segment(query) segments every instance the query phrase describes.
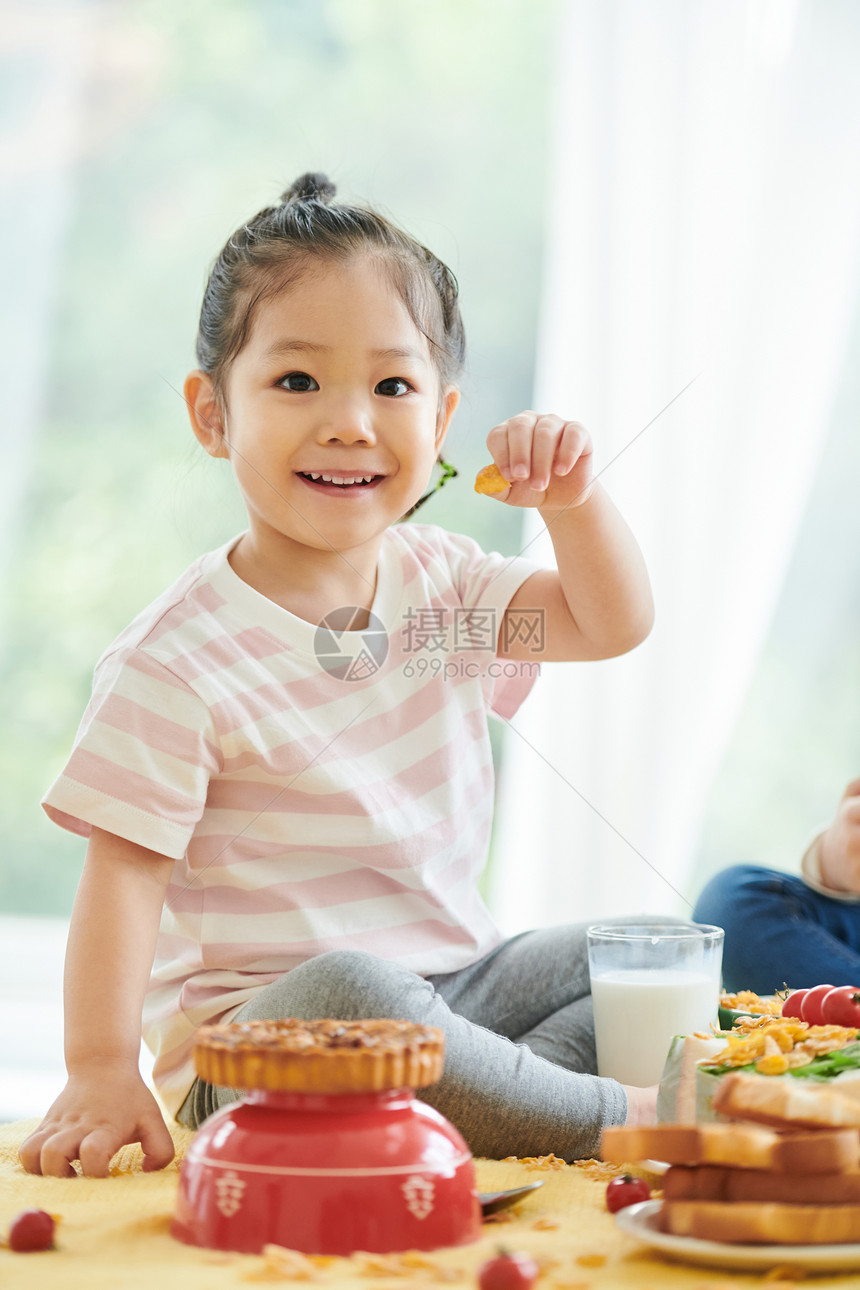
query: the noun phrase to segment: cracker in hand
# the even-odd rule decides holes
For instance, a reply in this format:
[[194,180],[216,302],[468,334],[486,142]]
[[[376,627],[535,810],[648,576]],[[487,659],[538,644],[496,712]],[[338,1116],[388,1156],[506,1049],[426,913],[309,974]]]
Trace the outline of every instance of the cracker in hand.
[[504,479],[496,464],[494,463],[483,468],[479,471],[475,481],[474,489],[477,493],[488,494],[500,493],[511,486],[510,482]]

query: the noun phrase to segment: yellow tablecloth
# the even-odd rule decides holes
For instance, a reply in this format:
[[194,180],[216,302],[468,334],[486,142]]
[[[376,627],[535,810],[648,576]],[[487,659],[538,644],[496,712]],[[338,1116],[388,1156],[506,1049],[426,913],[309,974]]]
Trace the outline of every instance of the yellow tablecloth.
[[[181,1159],[193,1133],[173,1123],[169,1125],[178,1152],[175,1160],[165,1171],[143,1174],[139,1146],[125,1148],[114,1158],[113,1168],[128,1171],[105,1179],[58,1179],[28,1175],[17,1161],[17,1147],[39,1122],[35,1120],[0,1126],[0,1237],[5,1238],[11,1220],[23,1209],[37,1207],[60,1216],[56,1250],[35,1254],[17,1254],[0,1247],[0,1286],[14,1290],[138,1290],[218,1290],[222,1287],[247,1287],[258,1282],[287,1285],[290,1281],[261,1255],[224,1254],[187,1246],[170,1238],[169,1228]],[[639,1290],[723,1290],[774,1283],[775,1275],[749,1275],[672,1264],[622,1234],[604,1207],[606,1176],[623,1170],[587,1162],[558,1168],[535,1168],[523,1162],[477,1160],[478,1189],[489,1192],[542,1178],[546,1185],[523,1201],[507,1221],[486,1222],[481,1240],[474,1245],[435,1252],[428,1258],[429,1268],[414,1267],[396,1276],[356,1255],[312,1269],[321,1290],[397,1290],[397,1285],[446,1284],[474,1287],[477,1268],[503,1244],[511,1250],[527,1250],[543,1268],[538,1290],[601,1290],[612,1287],[635,1287]],[[802,1283],[807,1287],[858,1287],[860,1273],[811,1278]],[[777,1273],[777,1286],[785,1290],[796,1278]]]

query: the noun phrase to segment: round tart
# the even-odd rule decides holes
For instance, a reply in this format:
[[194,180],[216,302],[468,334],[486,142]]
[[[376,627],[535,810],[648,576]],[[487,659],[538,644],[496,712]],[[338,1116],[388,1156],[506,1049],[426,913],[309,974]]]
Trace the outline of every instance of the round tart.
[[194,1063],[198,1076],[212,1084],[243,1089],[328,1094],[368,1092],[407,1087],[417,1088],[433,1084],[441,1077],[444,1059],[444,1031],[406,1021],[388,1019],[336,1020],[332,1019],[304,1020],[287,1018],[274,1020],[257,1020],[199,1027],[194,1040]]

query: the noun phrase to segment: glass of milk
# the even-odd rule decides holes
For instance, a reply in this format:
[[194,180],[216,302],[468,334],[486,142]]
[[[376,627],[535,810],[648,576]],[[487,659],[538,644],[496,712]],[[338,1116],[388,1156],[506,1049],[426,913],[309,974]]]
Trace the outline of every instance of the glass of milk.
[[588,952],[594,1015],[598,1073],[628,1085],[645,1087],[658,1084],[673,1036],[707,1031],[711,1022],[717,1022],[724,932],[720,927],[694,923],[644,924],[594,925],[587,930]]

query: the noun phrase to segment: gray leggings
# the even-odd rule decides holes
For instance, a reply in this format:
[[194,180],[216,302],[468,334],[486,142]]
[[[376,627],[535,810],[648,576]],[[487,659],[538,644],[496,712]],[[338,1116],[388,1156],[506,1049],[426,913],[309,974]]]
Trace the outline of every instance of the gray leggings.
[[[333,951],[311,958],[264,988],[233,1019],[392,1017],[440,1027],[446,1035],[445,1070],[440,1082],[419,1092],[420,1098],[440,1111],[459,1129],[474,1155],[492,1158],[554,1154],[568,1161],[597,1155],[602,1127],[626,1121],[627,1099],[620,1083],[597,1075],[586,944],[586,923],[526,932],[511,938],[476,963],[453,973],[422,977],[404,967],[360,951]],[[217,1108],[242,1096],[241,1090],[211,1085],[197,1078],[177,1115],[179,1122],[194,1129]]]

